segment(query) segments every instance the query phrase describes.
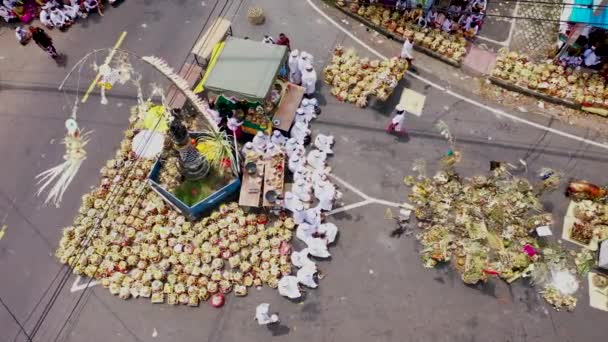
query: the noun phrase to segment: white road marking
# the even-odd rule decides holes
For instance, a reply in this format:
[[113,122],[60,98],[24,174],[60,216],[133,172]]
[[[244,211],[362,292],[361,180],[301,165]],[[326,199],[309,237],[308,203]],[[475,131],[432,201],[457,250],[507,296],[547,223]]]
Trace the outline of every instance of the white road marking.
[[366,200],[370,200],[371,198],[360,190],[355,187],[349,183],[335,175],[330,173],[329,176],[333,178],[346,188],[350,190],[361,197]]
[[371,200],[367,199],[362,201],[347,205],[333,210],[328,213],[328,215],[331,215],[350,210],[373,203],[373,201]]
[[[462,95],[437,84],[421,76],[408,72],[408,75],[430,85],[435,88],[461,100],[475,106],[479,107],[495,114],[539,129],[545,131],[564,137],[581,142],[608,150],[608,144],[601,143],[584,138],[530,121],[505,112],[502,110],[488,106],[479,102],[468,98]],[[387,59],[385,56],[358,38],[335,21],[313,3],[312,0],[307,0],[309,5],[329,22],[359,44],[380,58]]]
[[81,279],[84,279],[80,276],[77,276],[71,288],[70,287],[70,292],[74,293],[75,292],[81,291],[87,288],[89,288],[95,286],[99,284],[99,282],[94,280],[89,282],[88,280],[82,284],[80,284]]

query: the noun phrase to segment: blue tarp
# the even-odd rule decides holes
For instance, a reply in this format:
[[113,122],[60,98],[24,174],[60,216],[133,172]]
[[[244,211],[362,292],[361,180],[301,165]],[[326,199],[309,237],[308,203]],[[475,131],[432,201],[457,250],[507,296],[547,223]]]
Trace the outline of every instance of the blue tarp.
[[594,15],[594,10],[598,7],[593,7],[601,4],[601,1],[594,2],[594,0],[575,0],[574,3],[582,6],[572,6],[572,10],[570,16],[569,21],[574,22],[582,23],[604,29],[608,29],[608,7],[599,8],[600,12],[596,15]]

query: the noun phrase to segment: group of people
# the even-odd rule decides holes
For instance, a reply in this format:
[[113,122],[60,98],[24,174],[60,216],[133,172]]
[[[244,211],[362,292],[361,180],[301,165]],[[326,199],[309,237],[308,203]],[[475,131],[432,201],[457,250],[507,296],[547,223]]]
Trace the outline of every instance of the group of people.
[[408,21],[413,22],[422,27],[429,27],[441,30],[448,33],[460,33],[469,38],[475,37],[483,22],[487,3],[486,0],[452,0],[448,8],[444,10],[439,10],[435,8],[425,11],[421,4],[415,5],[415,1],[401,0],[376,1],[372,0],[371,3],[381,3],[385,6],[392,7],[401,13]]
[[288,60],[288,68],[289,76],[288,76],[290,83],[300,85],[305,88],[305,93],[306,97],[312,97],[316,90],[317,74],[313,65],[314,59],[312,55],[305,51],[299,52],[298,49],[291,51]]
[[27,44],[31,39],[52,58],[56,59],[59,55],[53,43],[52,39],[42,28],[34,26],[30,26],[27,30],[20,27],[17,27],[15,32],[17,40],[22,44]]
[[[100,10],[103,6],[100,0],[2,0],[0,7],[0,14],[6,22],[10,22],[18,20],[24,23],[28,23],[33,19],[38,17],[43,25],[49,28],[58,27],[56,28],[64,29],[72,25],[77,18],[85,18],[91,12]],[[110,0],[113,4],[116,0]]]

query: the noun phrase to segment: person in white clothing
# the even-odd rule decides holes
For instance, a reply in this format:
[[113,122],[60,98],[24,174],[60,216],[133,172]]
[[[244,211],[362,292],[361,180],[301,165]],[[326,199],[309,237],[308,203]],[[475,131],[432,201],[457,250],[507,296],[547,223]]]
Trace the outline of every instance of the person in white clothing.
[[83,4],[86,11],[89,12],[90,12],[97,9],[98,5],[98,1],[96,0],[85,0]]
[[51,21],[50,16],[48,10],[44,9],[40,11],[39,15],[39,19],[42,24],[49,28],[53,28],[54,26],[53,22]]
[[316,98],[315,99],[314,97],[309,99],[305,98],[302,100],[301,107],[309,117],[311,121],[321,114],[321,110],[319,106],[318,107],[318,102]]
[[24,45],[28,43],[31,38],[32,34],[28,31],[22,28],[23,27],[18,27],[15,29],[15,33],[16,37],[20,44]]
[[294,138],[288,138],[286,142],[284,147],[286,152],[287,157],[291,157],[291,155],[296,149],[299,144],[297,140]]
[[309,136],[311,132],[308,128],[308,125],[302,122],[296,122],[292,128],[291,131],[291,137],[296,139],[299,144],[303,144],[306,145],[310,142],[310,138]]
[[15,14],[9,9],[8,8],[1,5],[0,6],[0,17],[1,17],[8,23],[12,20],[16,18]]
[[269,304],[265,303],[262,303],[256,307],[256,311],[255,318],[257,320],[259,325],[266,325],[275,323],[279,322],[279,318],[277,314],[269,314]]
[[307,52],[303,51],[302,51],[299,58],[298,63],[298,69],[300,70],[301,74],[304,74],[305,69],[308,64],[313,64],[313,56]]
[[305,166],[305,161],[302,157],[298,155],[295,155],[290,158],[289,157],[288,167],[291,172],[294,173],[301,167]]
[[270,142],[267,144],[266,145],[266,149],[265,151],[266,155],[270,157],[275,155],[281,153],[281,149],[276,145]]
[[405,115],[405,110],[403,106],[399,105],[396,108],[396,114],[391,120],[386,130],[389,134],[394,132],[402,135],[407,134],[404,127]]
[[302,85],[305,89],[305,96],[310,97],[314,95],[316,88],[317,76],[316,72],[313,67],[312,64],[307,64],[302,73]]
[[294,183],[292,187],[292,192],[303,202],[309,202],[312,200],[311,196],[311,192],[312,188],[310,184],[302,179],[297,179]]
[[301,72],[298,66],[299,60],[299,51],[296,49],[291,52],[288,60],[289,74],[289,81],[294,84],[298,84],[297,85],[301,84]]
[[296,195],[289,191],[285,193],[283,201],[283,207],[288,210],[292,212],[294,212],[302,209],[303,208],[303,204]]
[[449,18],[445,18],[442,25],[442,30],[447,33],[451,33],[452,29],[452,22]]
[[244,161],[250,153],[251,154],[259,153],[259,151],[256,151],[252,142],[247,142],[243,147],[241,151],[241,154],[243,158]]
[[303,166],[299,168],[298,168],[294,174],[293,173],[293,177],[294,181],[301,179],[306,182],[310,182],[312,179],[311,175],[313,174],[311,172],[307,167]]
[[401,53],[400,56],[402,59],[406,59],[409,63],[410,62],[414,59],[413,52],[413,44],[409,38],[405,38],[405,41],[402,47]]
[[266,145],[268,142],[268,137],[262,132],[258,131],[254,137],[252,141],[253,144],[255,149],[261,151],[265,151],[266,147]]
[[333,152],[331,149],[332,144],[333,146],[334,140],[333,136],[329,136],[321,134],[319,134],[315,137],[314,146],[321,151],[325,152],[327,154],[333,154]]
[[70,5],[64,5],[64,13],[72,20],[74,20],[81,16],[80,9],[80,7],[72,2],[72,4]]
[[50,19],[54,26],[60,28],[64,28],[70,25],[71,25],[72,21],[61,11],[57,8],[54,9],[50,11]]
[[325,169],[326,166],[325,161],[326,163],[327,154],[324,152],[315,149],[310,151],[307,156],[307,163],[312,167],[316,169]]
[[281,147],[282,148],[285,146],[287,139],[280,131],[276,130],[274,130],[272,135],[270,139],[271,142],[276,145]]
[[589,68],[593,68],[600,63],[600,59],[598,57],[595,52],[596,47],[595,46],[591,46],[591,47],[584,51],[583,55],[584,61],[584,65]]
[[295,122],[301,122],[306,125],[308,125],[310,121],[308,116],[305,111],[302,107],[301,107],[296,110]]
[[315,196],[319,201],[319,206],[322,210],[327,211],[331,211],[333,207],[333,203],[336,195],[336,191],[332,183],[324,182],[317,187],[315,187],[314,192]]
[[275,43],[272,37],[271,37],[267,35],[265,35],[262,41],[264,43],[269,44],[273,44]]

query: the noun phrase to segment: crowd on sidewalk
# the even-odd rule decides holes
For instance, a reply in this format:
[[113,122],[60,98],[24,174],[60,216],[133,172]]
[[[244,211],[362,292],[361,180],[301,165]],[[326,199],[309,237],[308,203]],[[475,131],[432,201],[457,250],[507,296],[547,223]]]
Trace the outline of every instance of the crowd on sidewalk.
[[[0,7],[0,15],[7,23],[16,22],[29,23],[37,17],[42,24],[49,28],[56,27],[60,29],[65,29],[72,25],[78,18],[86,18],[89,13],[103,10],[103,3],[99,0],[2,0]],[[109,0],[110,5],[117,1],[115,0]]]
[[[452,34],[461,34],[468,38],[475,38],[484,21],[487,4],[487,0],[454,0],[450,1],[449,6],[444,8],[431,5],[418,3],[412,0],[353,0],[349,1],[339,1],[338,5],[348,6],[360,16],[368,17],[373,17],[375,8],[379,8],[383,26],[391,26],[385,21],[393,21],[397,27],[397,22],[406,22],[413,23],[424,28],[434,28]],[[385,11],[389,11],[388,16]]]

